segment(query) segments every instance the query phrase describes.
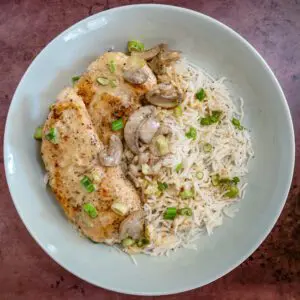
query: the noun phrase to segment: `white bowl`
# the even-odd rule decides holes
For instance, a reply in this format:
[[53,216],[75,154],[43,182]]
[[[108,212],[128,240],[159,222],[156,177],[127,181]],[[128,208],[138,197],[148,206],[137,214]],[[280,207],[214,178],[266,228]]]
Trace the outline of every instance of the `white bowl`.
[[[92,16],[76,24],[55,38],[34,60],[23,77],[16,91],[11,104],[6,125],[4,146],[6,175],[13,201],[24,223],[31,234],[43,249],[59,264],[77,276],[93,284],[112,290],[130,294],[153,295],[177,293],[202,286],[222,276],[237,266],[251,254],[265,238],[275,223],[282,209],[289,191],[294,165],[294,136],[290,113],[282,89],[271,70],[255,49],[240,36],[228,27],[209,17],[196,12],[176,7],[160,5],[135,5],[109,10]],[[129,257],[108,246],[93,244],[86,239],[80,237],[67,221],[50,191],[45,188],[43,182],[44,171],[39,152],[39,145],[31,138],[36,126],[43,123],[48,113],[48,108],[63,87],[70,84],[71,77],[81,73],[87,65],[103,52],[111,47],[121,50],[125,49],[126,41],[134,38],[142,40],[148,47],[163,41],[169,43],[172,48],[182,50],[188,59],[218,76],[225,76],[230,79],[232,89],[245,100],[246,126],[251,129],[254,149],[256,155],[250,166],[249,183],[245,197],[241,203],[239,212],[234,219],[226,219],[223,226],[217,229],[211,237],[203,237],[199,243],[199,250],[180,250],[169,257],[151,257],[139,254],[136,258],[138,265],[134,265]]]

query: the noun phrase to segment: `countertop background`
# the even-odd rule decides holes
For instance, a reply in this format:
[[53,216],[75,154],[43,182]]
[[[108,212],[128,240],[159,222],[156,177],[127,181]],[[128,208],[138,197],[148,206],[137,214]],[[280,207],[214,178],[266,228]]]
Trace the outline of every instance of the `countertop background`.
[[[180,6],[196,10],[213,17],[231,27],[247,39],[263,56],[274,71],[282,86],[288,101],[293,117],[296,140],[296,162],[294,178],[288,200],[279,220],[269,236],[254,254],[240,266],[222,278],[202,288],[177,295],[162,297],[160,299],[261,299],[265,300],[290,299],[300,299],[300,126],[300,0],[253,0],[249,1],[235,0],[198,0],[151,1],[103,0],[0,0],[0,135],[2,144],[6,117],[11,99],[21,77],[36,55],[58,34],[74,23],[92,14],[117,6],[138,3],[162,3]],[[77,278],[63,269],[48,257],[34,241],[25,228],[17,214],[12,202],[5,179],[3,160],[3,152],[1,146],[0,160],[0,299],[73,299],[97,299],[120,300],[138,299],[139,297],[119,294],[95,287]]]

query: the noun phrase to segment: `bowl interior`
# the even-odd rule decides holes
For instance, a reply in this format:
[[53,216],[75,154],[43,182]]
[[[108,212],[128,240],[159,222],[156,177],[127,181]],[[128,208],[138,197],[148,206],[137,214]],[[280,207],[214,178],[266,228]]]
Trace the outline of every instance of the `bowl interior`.
[[[95,15],[76,24],[60,35],[45,48],[32,63],[19,85],[14,96],[7,121],[5,136],[5,157],[6,173],[11,193],[17,209],[26,226],[36,240],[51,257],[74,274],[96,285],[125,293],[158,295],[178,292],[201,286],[218,278],[236,266],[255,250],[274,224],[283,206],[290,185],[294,159],[294,137],[289,111],[283,94],[277,81],[268,67],[252,47],[233,31],[209,17],[187,10],[166,6],[143,5],[126,7],[111,10]],[[43,184],[44,169],[39,153],[39,145],[31,138],[36,126],[43,123],[48,113],[48,108],[62,88],[71,84],[71,77],[84,71],[88,64],[107,49],[124,50],[128,39],[141,39],[149,47],[160,42],[167,42],[171,47],[182,51],[186,57],[217,77],[226,76],[234,96],[241,96],[244,100],[245,124],[251,131],[256,158],[251,162],[246,195],[240,205],[240,210],[234,219],[225,219],[224,225],[216,230],[212,236],[200,238],[198,251],[183,249],[168,257],[149,257],[142,255],[136,256],[137,267],[129,257],[110,247],[91,243],[87,240],[80,237],[67,221],[51,193]]]

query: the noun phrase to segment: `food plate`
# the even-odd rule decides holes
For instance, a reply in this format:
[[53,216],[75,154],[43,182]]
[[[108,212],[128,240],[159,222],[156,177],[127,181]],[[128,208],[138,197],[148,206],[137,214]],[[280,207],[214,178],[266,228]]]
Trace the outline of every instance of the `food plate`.
[[[177,293],[202,286],[219,278],[237,266],[251,254],[261,243],[274,225],[285,203],[291,182],[294,164],[294,136],[291,118],[287,103],[279,83],[266,63],[253,47],[234,31],[214,19],[196,12],[181,8],[162,5],[134,5],[114,9],[94,15],[72,26],[52,41],[34,60],[23,77],[16,91],[11,104],[6,124],[4,146],[6,176],[12,197],[17,210],[30,233],[44,250],[59,264],[77,276],[95,285],[123,293],[143,295],[157,295]],[[132,39],[143,40],[147,47],[163,42],[168,43],[172,49],[180,49],[189,60],[217,78],[224,76],[229,79],[228,85],[234,96],[241,96],[244,100],[245,126],[250,129],[255,155],[255,159],[250,163],[247,192],[239,207],[239,212],[234,219],[226,219],[222,227],[216,229],[211,237],[203,236],[197,244],[198,250],[181,249],[167,257],[152,257],[144,255],[135,255],[136,266],[129,256],[109,246],[94,244],[76,234],[71,224],[67,222],[52,194],[43,183],[44,171],[39,152],[39,147],[32,139],[32,134],[37,124],[43,123],[48,113],[49,106],[54,100],[58,92],[70,83],[71,77],[84,71],[89,63],[108,49],[125,50],[126,41]]]

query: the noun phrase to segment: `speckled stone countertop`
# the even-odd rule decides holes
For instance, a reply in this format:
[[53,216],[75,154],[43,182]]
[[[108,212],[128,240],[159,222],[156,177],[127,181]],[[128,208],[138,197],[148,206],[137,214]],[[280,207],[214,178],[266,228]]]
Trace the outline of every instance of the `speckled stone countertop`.
[[[95,0],[0,0],[0,135],[3,142],[5,120],[12,96],[23,73],[37,54],[59,33],[74,23],[92,14],[120,5],[151,2],[177,5],[196,10],[213,17],[228,25],[245,37],[262,55],[274,71],[284,90],[293,116],[296,139],[296,164],[294,177],[289,197],[279,220],[269,236],[252,256],[240,266],[222,278],[200,289],[176,295],[163,297],[161,299],[260,299],[264,300],[291,299],[300,299],[300,95],[300,0],[294,0],[188,0],[160,1]],[[12,202],[5,179],[2,148],[1,146],[0,201],[0,299],[73,299],[136,299],[140,297],[122,295],[101,289],[84,282],[66,271],[49,258],[34,241],[25,228],[17,214]]]

